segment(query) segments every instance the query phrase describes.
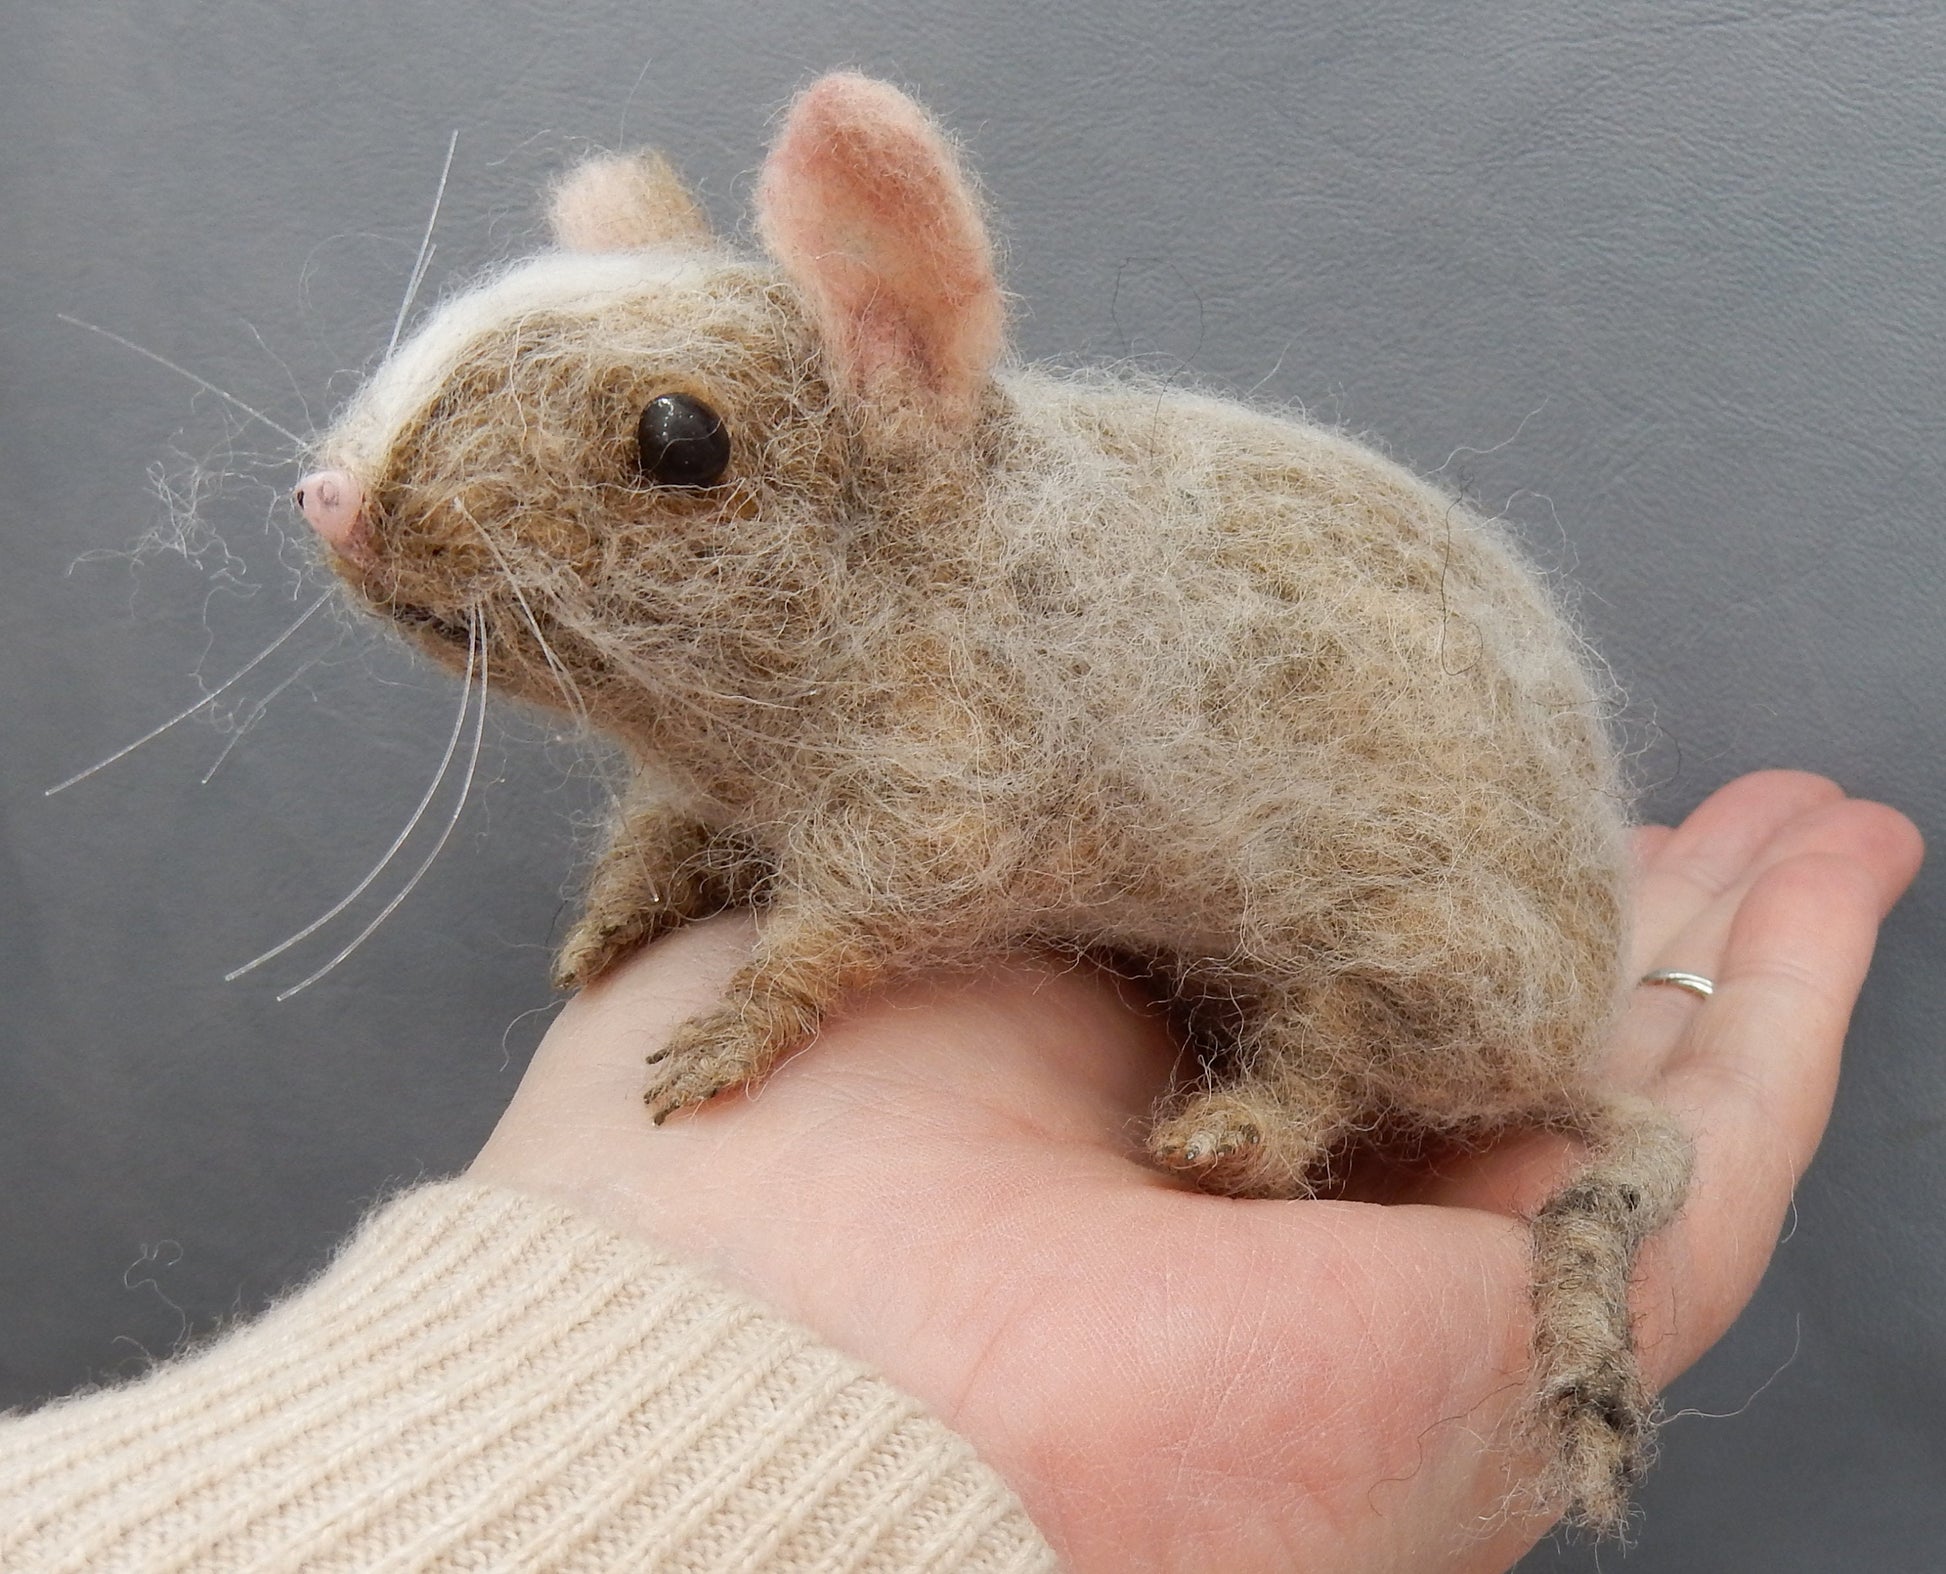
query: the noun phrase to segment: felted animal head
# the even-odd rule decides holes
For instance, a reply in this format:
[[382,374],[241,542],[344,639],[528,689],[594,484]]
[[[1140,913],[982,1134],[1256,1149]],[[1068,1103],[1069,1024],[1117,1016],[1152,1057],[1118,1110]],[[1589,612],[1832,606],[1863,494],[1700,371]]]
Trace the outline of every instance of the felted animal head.
[[376,374],[320,446],[325,467],[299,485],[298,503],[355,589],[450,665],[489,664],[498,683],[626,730],[644,705],[701,700],[683,684],[780,704],[805,677],[804,655],[842,595],[846,521],[859,516],[859,491],[970,451],[1002,344],[1003,312],[987,230],[951,146],[922,111],[892,87],[854,75],[817,81],[793,106],[762,171],[756,213],[768,265],[722,246],[668,164],[655,154],[601,158],[574,171],[555,190],[550,218],[558,249],[517,265],[447,302]]

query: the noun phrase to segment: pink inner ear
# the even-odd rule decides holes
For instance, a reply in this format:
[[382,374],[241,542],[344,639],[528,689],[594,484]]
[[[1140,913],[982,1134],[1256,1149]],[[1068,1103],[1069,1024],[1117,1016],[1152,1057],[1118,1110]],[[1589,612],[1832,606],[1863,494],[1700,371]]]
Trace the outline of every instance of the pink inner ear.
[[816,312],[839,373],[861,394],[887,382],[924,395],[949,421],[970,417],[1001,348],[1005,320],[989,240],[976,202],[950,145],[920,108],[893,87],[844,73],[819,80],[796,102],[764,168],[758,195],[759,224],[766,244]]

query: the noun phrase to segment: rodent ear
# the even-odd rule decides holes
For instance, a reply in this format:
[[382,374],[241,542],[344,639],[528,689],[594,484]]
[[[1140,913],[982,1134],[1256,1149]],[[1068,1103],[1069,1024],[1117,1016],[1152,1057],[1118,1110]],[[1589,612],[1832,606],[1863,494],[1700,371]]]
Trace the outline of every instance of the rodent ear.
[[634,153],[600,157],[585,162],[560,178],[553,187],[549,210],[550,225],[557,243],[565,249],[586,252],[624,251],[668,244],[708,245],[713,237],[707,217],[667,160],[650,149]]
[[887,396],[951,426],[969,425],[1002,347],[1005,317],[992,248],[978,201],[949,140],[921,108],[891,85],[843,72],[817,80],[793,105],[763,168],[757,196],[757,220],[765,245],[810,306],[841,384],[860,396]]

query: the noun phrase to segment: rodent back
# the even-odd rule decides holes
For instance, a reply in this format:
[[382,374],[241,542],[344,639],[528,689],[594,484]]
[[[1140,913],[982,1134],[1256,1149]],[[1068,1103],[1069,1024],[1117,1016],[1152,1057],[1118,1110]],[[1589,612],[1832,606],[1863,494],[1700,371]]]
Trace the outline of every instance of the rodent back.
[[[903,609],[924,662],[881,656],[874,706],[932,718],[932,756],[914,740],[910,759],[935,771],[932,792],[1009,807],[1042,844],[1013,850],[1082,908],[1094,897],[1127,923],[1133,892],[1151,891],[1157,931],[1190,923],[1205,893],[1226,924],[1319,935],[1318,911],[1477,868],[1507,883],[1508,905],[1544,927],[1550,891],[1578,891],[1613,924],[1622,806],[1604,727],[1604,700],[1578,642],[1502,529],[1363,446],[1330,431],[1201,395],[1129,386],[1119,380],[1028,372],[1003,376],[1011,432],[981,500],[969,570]],[[1261,898],[1274,885],[1312,913]],[[940,780],[949,759],[964,779]]]

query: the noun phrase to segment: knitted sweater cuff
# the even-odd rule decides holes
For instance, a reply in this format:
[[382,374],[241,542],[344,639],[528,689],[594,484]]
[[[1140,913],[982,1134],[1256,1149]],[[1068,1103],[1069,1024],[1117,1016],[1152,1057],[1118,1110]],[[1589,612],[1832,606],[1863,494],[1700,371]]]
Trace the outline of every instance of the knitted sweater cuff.
[[1047,1571],[1055,1560],[1004,1483],[922,1406],[803,1330],[648,1247],[609,1234],[557,1206],[518,1194],[455,1181],[407,1193],[374,1215],[317,1281],[244,1329],[127,1387],[68,1400],[0,1424],[0,1566],[11,1571],[378,1569],[785,1571]]

